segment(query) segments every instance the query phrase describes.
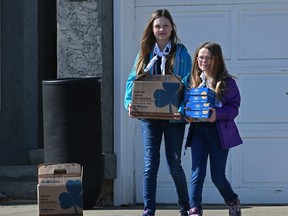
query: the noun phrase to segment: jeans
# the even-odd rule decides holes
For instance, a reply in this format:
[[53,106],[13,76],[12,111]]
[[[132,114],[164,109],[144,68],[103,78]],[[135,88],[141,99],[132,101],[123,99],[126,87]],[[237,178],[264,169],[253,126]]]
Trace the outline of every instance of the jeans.
[[156,207],[156,195],[157,177],[160,161],[160,148],[162,139],[162,135],[164,134],[165,146],[165,150],[166,158],[168,166],[168,170],[173,179],[175,184],[178,197],[178,203],[181,210],[189,210],[189,198],[186,179],[185,174],[181,165],[181,155],[183,140],[185,129],[185,123],[171,123],[167,120],[142,120],[142,134],[144,149],[144,161],[143,184],[144,211],[150,214],[154,214]]
[[203,186],[206,174],[207,162],[209,156],[210,162],[210,167],[211,177],[212,181],[224,199],[226,203],[233,201],[239,197],[233,191],[230,184],[227,179],[225,172],[227,159],[229,150],[223,150],[221,147],[221,143],[217,128],[216,123],[205,123],[192,123],[194,127],[190,127],[189,133],[192,133],[192,144],[191,148],[192,162],[192,169],[190,191],[190,207],[196,207],[202,210],[202,196]]

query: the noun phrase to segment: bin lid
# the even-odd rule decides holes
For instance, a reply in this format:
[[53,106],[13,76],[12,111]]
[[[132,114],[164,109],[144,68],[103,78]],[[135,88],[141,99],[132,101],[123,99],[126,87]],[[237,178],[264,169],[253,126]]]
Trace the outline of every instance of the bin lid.
[[95,82],[99,82],[101,78],[100,76],[83,76],[81,77],[74,77],[60,78],[44,80],[42,82],[43,85],[58,85],[56,84],[62,85],[66,85],[80,83]]

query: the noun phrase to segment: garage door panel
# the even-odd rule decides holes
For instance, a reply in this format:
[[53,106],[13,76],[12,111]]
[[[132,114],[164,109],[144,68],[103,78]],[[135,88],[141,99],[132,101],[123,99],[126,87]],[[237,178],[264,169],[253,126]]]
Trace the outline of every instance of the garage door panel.
[[241,156],[240,161],[242,162],[241,173],[242,178],[241,186],[245,187],[249,186],[249,187],[253,186],[254,188],[263,187],[269,187],[272,183],[276,187],[281,187],[287,186],[287,170],[286,165],[282,164],[282,165],[278,162],[287,160],[288,150],[287,146],[288,138],[269,139],[257,138],[244,138],[245,143],[242,147],[241,152]]
[[[287,26],[288,20],[288,8],[284,9],[263,9],[259,8],[261,9],[241,10],[239,12],[239,60],[258,59],[287,59],[288,53],[288,43],[282,43],[287,41],[288,36],[288,32],[284,26]],[[285,4],[283,7],[287,7]]]
[[239,124],[252,123],[263,123],[267,122],[272,123],[288,123],[287,106],[288,108],[288,96],[286,93],[288,90],[287,79],[288,81],[288,74],[284,73],[281,74],[276,72],[276,73],[271,72],[267,74],[239,74],[239,87],[241,92],[242,102],[240,110]]

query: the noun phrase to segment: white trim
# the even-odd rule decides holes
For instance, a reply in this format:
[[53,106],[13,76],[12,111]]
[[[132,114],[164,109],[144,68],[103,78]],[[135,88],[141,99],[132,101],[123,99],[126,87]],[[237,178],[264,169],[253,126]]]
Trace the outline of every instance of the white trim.
[[132,66],[135,55],[133,52],[135,48],[133,43],[130,43],[133,41],[134,23],[134,0],[128,0],[122,1],[114,0],[114,151],[117,156],[117,177],[114,183],[114,205],[117,206],[124,204],[134,203],[135,185],[134,166],[133,159],[134,151],[133,132],[131,132],[131,128],[135,128],[135,121],[128,118],[127,112],[124,108],[123,101],[125,90],[125,85],[128,74]]

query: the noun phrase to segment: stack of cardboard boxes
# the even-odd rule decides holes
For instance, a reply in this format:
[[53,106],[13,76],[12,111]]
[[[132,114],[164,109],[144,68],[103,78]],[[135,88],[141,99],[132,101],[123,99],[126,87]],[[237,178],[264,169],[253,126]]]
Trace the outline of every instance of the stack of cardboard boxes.
[[73,163],[64,163],[62,164],[40,164],[38,167],[38,186],[37,190],[38,196],[38,200],[39,216],[56,215],[79,215],[77,216],[83,215],[83,198],[82,175],[82,168],[79,164]]
[[185,106],[186,112],[186,116],[190,116],[192,118],[196,118],[198,119],[209,118],[211,113],[210,107],[215,107],[215,92],[212,90],[208,88],[191,88],[185,92],[185,96],[186,108]]

